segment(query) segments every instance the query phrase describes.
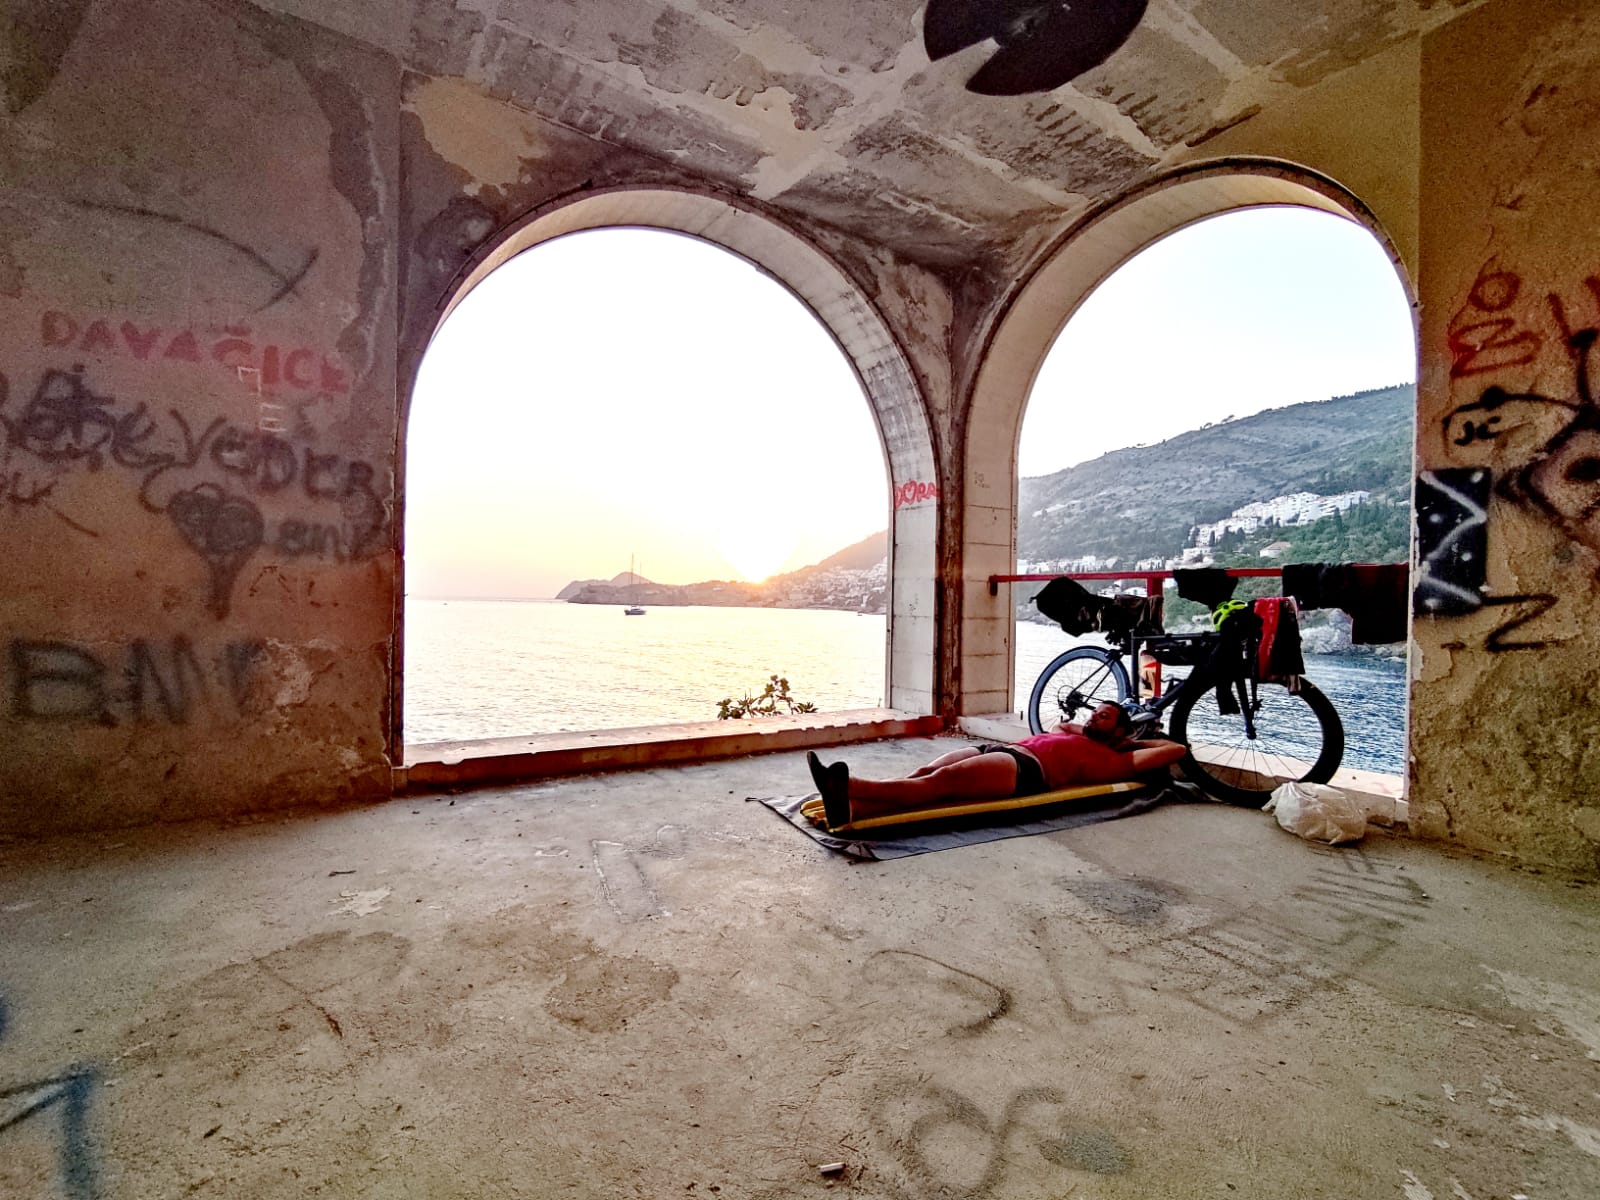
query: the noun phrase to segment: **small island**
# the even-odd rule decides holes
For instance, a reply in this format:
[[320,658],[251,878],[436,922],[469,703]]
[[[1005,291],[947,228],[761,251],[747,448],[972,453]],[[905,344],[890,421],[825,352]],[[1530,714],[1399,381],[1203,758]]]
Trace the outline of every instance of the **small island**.
[[879,532],[815,564],[756,583],[731,580],[713,580],[681,585],[660,584],[626,571],[609,580],[579,580],[568,584],[554,598],[572,603],[646,607],[699,606],[836,609],[877,614],[886,612],[887,580],[887,532]]

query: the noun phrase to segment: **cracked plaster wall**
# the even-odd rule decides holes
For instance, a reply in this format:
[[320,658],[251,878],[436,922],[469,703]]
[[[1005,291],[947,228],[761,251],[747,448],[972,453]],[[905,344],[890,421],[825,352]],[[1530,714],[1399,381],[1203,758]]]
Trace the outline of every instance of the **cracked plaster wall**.
[[1600,13],[1583,0],[1503,0],[1451,26],[1423,47],[1422,360],[1418,466],[1466,492],[1478,470],[1491,491],[1479,518],[1459,509],[1461,523],[1486,522],[1485,603],[1413,620],[1412,813],[1425,832],[1520,858],[1593,871],[1600,863],[1600,763],[1593,705],[1600,683],[1600,422],[1581,377],[1600,318],[1600,231],[1592,217],[1600,125]]
[[402,119],[404,288],[405,302],[403,373],[410,378],[440,317],[470,265],[505,234],[548,206],[619,187],[681,188],[718,196],[765,215],[826,253],[862,291],[897,336],[925,398],[928,422],[933,426],[936,452],[945,444],[950,411],[949,336],[951,317],[950,293],[940,276],[836,229],[716,188],[664,160],[614,146],[531,115],[460,78],[413,75],[407,75]]
[[0,829],[22,831],[111,825],[388,794],[384,715],[396,577],[393,532],[397,64],[322,28],[232,0],[101,0],[67,5],[11,4],[0,26],[0,472],[0,557],[8,566],[0,603]]

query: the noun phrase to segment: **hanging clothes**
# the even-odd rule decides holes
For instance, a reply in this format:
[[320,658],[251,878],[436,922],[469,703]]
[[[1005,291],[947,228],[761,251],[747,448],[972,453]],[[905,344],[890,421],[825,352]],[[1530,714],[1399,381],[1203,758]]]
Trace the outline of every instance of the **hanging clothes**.
[[1105,597],[1091,593],[1076,580],[1062,576],[1047,583],[1033,600],[1039,611],[1074,637],[1099,631],[1115,638],[1134,634],[1142,637],[1164,632],[1162,595],[1146,597],[1128,595]]
[[1352,616],[1352,643],[1363,645],[1387,644],[1402,641],[1407,637],[1409,566],[1404,563],[1374,564],[1307,564],[1286,564],[1282,574],[1283,594],[1294,598],[1302,608],[1337,608]]
[[1295,599],[1288,596],[1258,598],[1254,602],[1255,613],[1262,619],[1262,631],[1258,652],[1258,673],[1264,679],[1285,681],[1295,691],[1298,678],[1305,672]]
[[1232,597],[1239,581],[1221,568],[1188,568],[1171,571],[1179,598],[1204,605],[1209,610],[1214,610],[1218,605]]

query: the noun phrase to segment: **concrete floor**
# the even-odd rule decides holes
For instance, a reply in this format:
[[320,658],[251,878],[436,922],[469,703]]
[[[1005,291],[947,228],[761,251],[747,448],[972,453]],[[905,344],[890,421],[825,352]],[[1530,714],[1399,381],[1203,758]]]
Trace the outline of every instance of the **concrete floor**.
[[[1352,1197],[1593,1199],[1600,1183],[1600,889],[1374,833],[1359,849],[1322,850],[1279,831],[1268,816],[1207,805],[1174,805],[1125,821],[874,865],[826,853],[746,796],[807,790],[799,754],[510,787],[326,815],[121,832],[0,848],[0,1197],[797,1197],[845,1191],[864,1197]],[[952,744],[919,739],[850,748],[858,772],[890,774]]]

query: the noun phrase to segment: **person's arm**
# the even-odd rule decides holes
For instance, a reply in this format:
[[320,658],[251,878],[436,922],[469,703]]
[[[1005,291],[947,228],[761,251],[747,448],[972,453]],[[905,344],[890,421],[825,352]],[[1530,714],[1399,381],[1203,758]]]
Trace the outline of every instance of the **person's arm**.
[[1048,731],[1052,733],[1061,733],[1084,734],[1085,730],[1083,725],[1075,723],[1069,723],[1064,721],[1057,724]]
[[1153,749],[1182,744],[1170,738],[1162,737],[1126,741],[1122,748],[1126,750]]

